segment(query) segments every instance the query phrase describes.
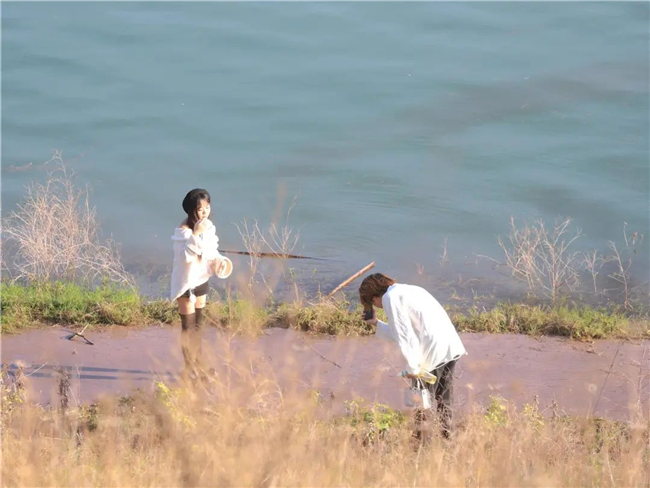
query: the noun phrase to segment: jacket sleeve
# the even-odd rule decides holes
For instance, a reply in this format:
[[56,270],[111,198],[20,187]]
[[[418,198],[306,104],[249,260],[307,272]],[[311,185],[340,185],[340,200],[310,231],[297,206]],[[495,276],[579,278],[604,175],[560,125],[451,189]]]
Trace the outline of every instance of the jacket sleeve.
[[196,256],[201,256],[203,253],[203,239],[196,236],[192,233],[185,243],[185,252],[187,256],[188,260],[193,258]]
[[194,235],[191,230],[178,228],[172,238],[174,242],[174,248],[176,253],[181,256],[183,260],[187,263],[193,262],[198,257],[202,256],[203,252],[204,244],[202,239]]
[[420,374],[421,354],[421,350],[419,342],[412,325],[408,311],[402,304],[392,300],[388,297],[384,305],[384,309],[388,319],[388,323],[392,325],[396,341],[401,351],[407,362],[407,368],[410,373],[415,374]]
[[203,249],[204,257],[209,261],[216,259],[221,259],[224,257],[218,252],[219,240],[214,225],[211,225],[208,231],[204,234],[203,241]]

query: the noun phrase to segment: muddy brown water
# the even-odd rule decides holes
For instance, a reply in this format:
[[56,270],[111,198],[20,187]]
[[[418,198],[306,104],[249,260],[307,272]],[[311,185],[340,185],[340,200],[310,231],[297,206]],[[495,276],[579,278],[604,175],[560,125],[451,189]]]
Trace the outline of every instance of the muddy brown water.
[[[600,341],[585,343],[558,338],[502,334],[494,335],[465,333],[461,336],[469,354],[460,360],[456,369],[455,401],[459,409],[465,410],[488,403],[490,395],[499,395],[520,406],[538,397],[541,409],[546,409],[554,399],[561,410],[569,414],[604,416],[624,420],[650,419],[650,341],[630,342]],[[276,385],[278,392],[315,390],[339,409],[345,401],[359,398],[383,403],[395,408],[405,409],[403,397],[405,382],[398,374],[404,364],[396,346],[373,337],[345,338],[314,337],[293,330],[269,329],[259,338],[234,337],[221,330],[210,328],[205,332],[204,350],[216,372],[216,377],[230,383],[264,383]],[[91,402],[103,395],[127,394],[137,388],[151,389],[155,380],[160,379],[172,385],[182,369],[179,327],[117,328],[87,332],[86,336],[95,344],[88,345],[79,340],[67,340],[71,333],[65,329],[57,327],[27,331],[18,335],[2,337],[2,361],[12,373],[21,362],[28,377],[30,400],[44,404],[56,401],[57,367],[64,367],[71,373],[72,401]]]

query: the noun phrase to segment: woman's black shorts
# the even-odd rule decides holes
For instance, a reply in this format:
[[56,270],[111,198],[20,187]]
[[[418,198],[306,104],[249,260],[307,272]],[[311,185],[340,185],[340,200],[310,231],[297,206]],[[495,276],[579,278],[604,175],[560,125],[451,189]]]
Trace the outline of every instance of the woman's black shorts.
[[192,289],[188,290],[179,297],[189,298],[190,296],[190,290],[192,290],[195,296],[199,297],[202,296],[207,295],[207,294],[209,290],[209,281],[207,281],[202,284]]

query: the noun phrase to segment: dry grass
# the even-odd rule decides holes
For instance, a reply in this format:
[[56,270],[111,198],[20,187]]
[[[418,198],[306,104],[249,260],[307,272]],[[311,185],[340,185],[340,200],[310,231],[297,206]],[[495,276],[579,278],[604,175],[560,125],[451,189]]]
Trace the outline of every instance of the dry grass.
[[284,275],[284,267],[281,261],[283,257],[293,253],[298,243],[299,233],[290,227],[289,222],[291,212],[296,204],[296,198],[294,198],[288,209],[284,218],[281,222],[274,222],[266,229],[262,229],[258,221],[245,219],[236,226],[245,249],[248,254],[248,287],[252,290],[255,284],[259,282],[264,284],[267,293],[273,293],[273,285],[260,265],[261,253],[276,256],[275,262],[276,274]]
[[[580,286],[583,277],[590,281],[594,296],[602,295],[621,304],[628,310],[634,309],[633,300],[634,293],[648,283],[633,284],[631,273],[633,255],[637,253],[637,246],[643,242],[644,235],[634,232],[628,233],[627,223],[623,222],[623,243],[617,244],[614,240],[608,243],[608,255],[595,250],[580,253],[574,249],[576,241],[582,236],[581,229],[571,230],[572,218],[558,217],[550,230],[541,219],[532,224],[525,223],[518,225],[511,217],[511,227],[507,242],[500,237],[498,242],[504,253],[505,260],[502,264],[508,268],[512,276],[525,282],[532,295],[541,292],[542,298],[550,299],[554,304],[562,301],[573,292],[581,290]],[[607,272],[601,273],[604,266]],[[615,284],[614,290],[608,288]]]
[[623,229],[624,244],[620,250],[614,241],[608,242],[608,247],[613,254],[601,259],[603,263],[612,262],[615,264],[615,268],[608,276],[617,283],[619,284],[621,289],[620,294],[623,299],[623,304],[626,309],[632,309],[631,296],[634,290],[632,283],[630,271],[632,264],[632,255],[637,252],[636,248],[637,244],[641,244],[644,238],[643,234],[639,234],[638,232],[634,232],[628,235],[627,228],[627,224],[625,221]]
[[327,403],[317,392],[282,391],[269,377],[233,374],[239,381],[213,379],[211,396],[201,387],[184,384],[174,388],[159,382],[153,385],[153,391],[79,408],[66,407],[61,402],[55,410],[23,404],[19,390],[3,387],[2,444],[2,486],[104,486],[108,487],[217,486],[479,486],[647,486],[650,481],[649,423],[627,424],[600,419],[580,419],[540,413],[535,402],[518,411],[502,399],[493,398],[490,405],[460,417],[455,438],[450,444],[434,434],[426,446],[412,438],[413,426],[409,417],[382,406],[352,402],[346,416],[332,416]]
[[[100,240],[96,211],[89,203],[89,189],[81,190],[75,186],[72,174],[65,168],[60,151],[55,153],[50,162],[58,168],[50,174],[45,183],[33,183],[27,189],[27,194],[16,210],[3,223],[3,268],[15,280],[42,282],[60,280],[91,283],[110,281],[122,285],[134,286],[134,278],[123,268],[117,246],[113,241]],[[6,255],[9,248],[13,251],[10,256]]]
[[545,223],[540,220],[531,225],[525,223],[519,228],[512,217],[511,222],[511,229],[507,243],[499,237],[499,244],[504,251],[505,262],[514,277],[524,280],[531,290],[541,289],[545,296],[549,298],[554,302],[560,298],[560,293],[563,288],[573,291],[579,284],[579,266],[578,253],[571,249],[572,244],[581,236],[580,228],[574,234],[569,231],[571,218],[558,218],[551,230],[547,229]]
[[592,282],[594,290],[594,295],[598,294],[597,278],[605,262],[602,256],[595,250],[588,252],[583,254],[583,266],[585,270],[589,272]]

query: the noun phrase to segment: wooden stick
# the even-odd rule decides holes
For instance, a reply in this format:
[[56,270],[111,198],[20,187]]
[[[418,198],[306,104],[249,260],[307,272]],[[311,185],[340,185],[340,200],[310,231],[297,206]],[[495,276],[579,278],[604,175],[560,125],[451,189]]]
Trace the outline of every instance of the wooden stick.
[[313,346],[309,345],[310,348],[319,356],[323,359],[336,366],[342,369],[342,366],[341,366],[337,363],[329,359],[317,351]]
[[339,291],[360,276],[375,266],[375,262],[374,261],[356,273],[351,276],[343,282],[336,287],[327,297],[328,299],[330,298]]
[[251,252],[245,251],[223,250],[219,250],[219,252],[250,256],[259,257],[277,258],[284,259],[306,259],[315,260],[319,258],[308,257],[299,255],[279,253],[269,252]]
[[78,336],[85,340],[88,345],[94,345],[94,343],[87,339],[83,334],[86,329],[89,326],[87,325],[82,329],[81,333],[76,333],[78,332],[72,333],[74,334],[69,337],[68,336],[68,340],[72,340],[74,337]]

